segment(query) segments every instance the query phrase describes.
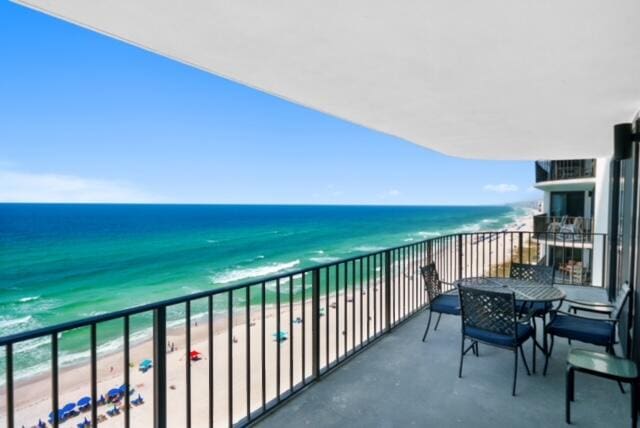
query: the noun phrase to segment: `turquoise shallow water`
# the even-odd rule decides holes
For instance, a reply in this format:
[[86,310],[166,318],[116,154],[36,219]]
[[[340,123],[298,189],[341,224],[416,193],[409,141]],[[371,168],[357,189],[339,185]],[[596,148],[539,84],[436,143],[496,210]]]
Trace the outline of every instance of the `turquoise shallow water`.
[[[74,205],[52,204],[0,204],[0,336],[129,307],[260,277],[289,271],[448,233],[503,229],[524,212],[509,206],[461,207],[299,206],[203,205]],[[45,368],[48,356],[48,341],[42,338],[17,347],[19,370]],[[68,333],[60,340],[61,362],[65,365],[86,357],[87,336],[85,332]],[[99,327],[103,353],[118,346],[113,340],[121,330],[121,323]],[[133,322],[134,329],[141,337],[150,322],[150,317],[140,317]],[[181,315],[177,311],[168,315],[176,319]],[[0,354],[0,373],[5,369]]]

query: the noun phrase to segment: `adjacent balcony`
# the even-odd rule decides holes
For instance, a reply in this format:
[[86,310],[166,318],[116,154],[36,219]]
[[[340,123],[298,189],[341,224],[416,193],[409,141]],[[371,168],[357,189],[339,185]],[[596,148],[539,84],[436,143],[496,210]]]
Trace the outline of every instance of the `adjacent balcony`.
[[589,178],[595,178],[595,173],[596,159],[583,159],[581,160],[563,160],[541,161],[536,161],[536,183],[548,182],[548,181],[571,180]]
[[563,216],[550,216],[546,213],[534,215],[534,221],[533,225],[534,229],[534,233],[540,234],[551,233],[564,233],[585,235],[589,237],[593,230],[593,218]]

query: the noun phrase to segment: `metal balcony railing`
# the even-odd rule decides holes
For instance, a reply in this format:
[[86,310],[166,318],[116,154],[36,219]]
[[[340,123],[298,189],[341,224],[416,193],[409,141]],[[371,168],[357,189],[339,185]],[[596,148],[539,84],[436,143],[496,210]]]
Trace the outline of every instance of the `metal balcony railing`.
[[536,183],[551,181],[595,177],[595,173],[596,159],[583,159],[581,160],[564,160],[542,161],[536,161],[535,165],[536,177]]
[[[131,407],[131,342],[135,317],[150,315],[153,333],[148,339],[153,350],[153,397],[143,405],[152,407],[154,427],[179,426],[192,427],[193,398],[199,400],[198,409],[208,408],[208,426],[244,426],[260,417],[362,350],[429,304],[418,269],[429,261],[435,261],[441,280],[451,282],[461,277],[478,276],[508,276],[511,262],[531,263],[546,262],[559,268],[568,266],[568,255],[551,257],[547,242],[535,239],[533,232],[481,232],[443,236],[266,278],[202,292],[0,338],[5,381],[0,393],[4,398],[4,411],[0,411],[0,426],[32,426],[38,417],[45,419],[48,415],[34,415],[32,409],[17,406],[16,397],[23,396],[24,382],[15,379],[16,354],[24,342],[46,338],[50,344],[47,360],[49,385],[39,396],[50,397],[51,425],[57,427],[63,422],[77,425],[84,416],[59,411],[62,403],[60,349],[69,331],[84,332],[87,338],[87,390],[92,402],[86,416],[95,427],[106,408],[95,405],[103,391],[99,391],[97,330],[104,323],[122,323],[121,348],[117,351],[123,362],[122,425],[130,427],[132,413],[145,411],[139,407]],[[167,363],[167,336],[176,327],[184,335],[185,343],[179,376],[184,379],[184,398],[168,402],[168,373],[172,368]],[[199,390],[192,382],[192,316],[196,309],[205,311],[206,347],[202,349],[208,375],[199,380]],[[183,324],[178,328],[168,315],[169,310],[180,308]],[[590,237],[590,246],[605,245],[606,235]],[[602,278],[588,278],[591,285],[602,285]],[[173,414],[184,414],[185,420],[168,420]],[[569,283],[584,284],[587,276],[574,283],[572,274]],[[594,262],[580,259],[586,267]],[[176,406],[183,406],[184,412],[174,411]]]

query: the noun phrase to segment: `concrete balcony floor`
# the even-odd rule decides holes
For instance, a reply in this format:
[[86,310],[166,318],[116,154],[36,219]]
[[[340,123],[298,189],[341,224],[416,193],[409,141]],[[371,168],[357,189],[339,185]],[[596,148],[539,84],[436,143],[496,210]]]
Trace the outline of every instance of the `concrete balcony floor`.
[[[430,331],[426,344],[421,341],[427,313],[422,312],[325,377],[258,423],[258,427],[406,427],[410,426],[455,427],[564,427],[565,361],[569,346],[566,340],[557,339],[547,375],[542,377],[543,357],[537,352],[537,373],[529,376],[519,361],[517,397],[510,396],[513,370],[513,354],[509,351],[480,344],[479,359],[469,353],[465,358],[462,379],[457,378],[460,348],[460,321],[458,317],[444,315],[437,331]],[[578,427],[624,427],[630,425],[630,393],[621,394],[615,382],[576,373],[576,400],[572,406],[572,423]],[[531,341],[525,347],[526,356],[531,368]],[[589,349],[598,349],[574,341],[573,346]],[[596,290],[596,299],[605,298],[601,290]],[[589,289],[574,287],[580,294]]]

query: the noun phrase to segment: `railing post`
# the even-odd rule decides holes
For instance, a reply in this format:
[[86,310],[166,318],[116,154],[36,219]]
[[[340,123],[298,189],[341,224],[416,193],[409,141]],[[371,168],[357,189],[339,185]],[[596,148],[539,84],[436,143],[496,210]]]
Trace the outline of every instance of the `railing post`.
[[432,245],[433,240],[429,240],[427,243],[427,264],[433,262]]
[[6,395],[7,417],[7,428],[14,428],[14,407],[13,364],[13,345],[14,344],[10,343],[5,346],[6,370]]
[[458,267],[458,272],[457,279],[461,279],[463,276],[463,243],[462,234],[458,234],[457,239],[457,249],[458,255],[457,259]]
[[317,268],[312,270],[312,349],[312,365],[313,375],[315,379],[320,379],[320,270]]
[[388,332],[391,327],[391,251],[386,250],[384,254],[385,260],[384,270],[385,282],[385,328]]
[[154,400],[154,428],[166,428],[167,424],[166,415],[166,406],[167,404],[166,397],[166,309],[164,306],[154,310],[153,317],[153,344]]
[[524,263],[523,258],[523,232],[521,231],[519,232],[518,233],[518,258],[519,256],[518,262],[520,263]]

